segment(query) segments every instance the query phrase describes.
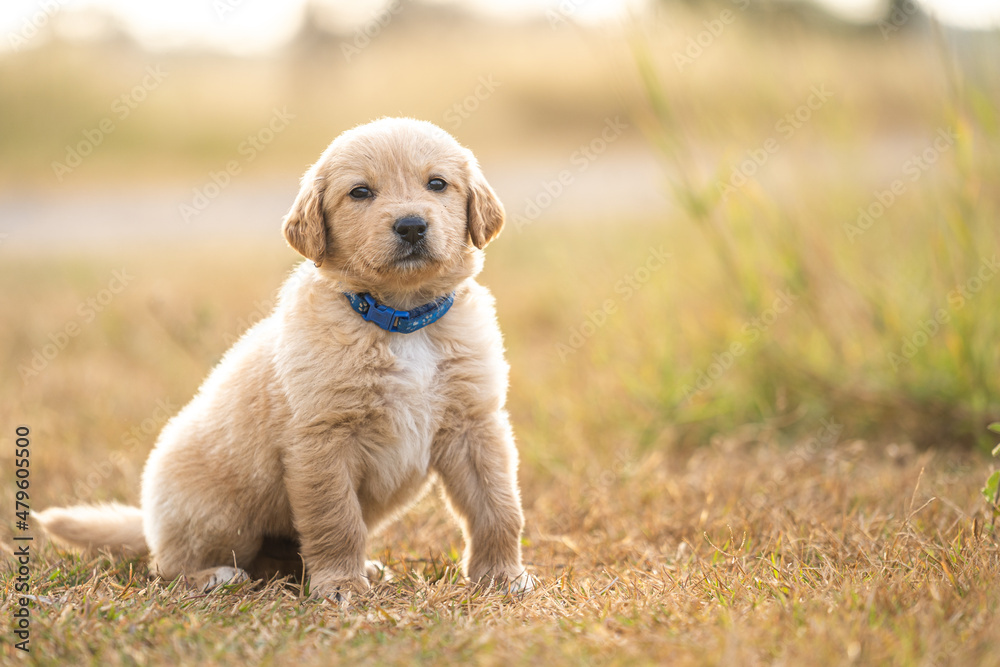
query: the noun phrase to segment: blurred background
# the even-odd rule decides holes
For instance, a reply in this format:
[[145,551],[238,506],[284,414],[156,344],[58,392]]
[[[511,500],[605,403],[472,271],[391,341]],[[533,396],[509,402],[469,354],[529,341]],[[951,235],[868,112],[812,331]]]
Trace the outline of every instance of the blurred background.
[[851,437],[896,446],[987,446],[985,424],[1000,417],[1000,223],[1000,6],[985,0],[704,1],[636,0],[338,2],[35,0],[0,7],[0,348],[6,372],[0,379],[4,424],[29,423],[42,442],[48,499],[135,497],[141,465],[165,419],[183,405],[235,337],[270,310],[276,289],[297,259],[278,231],[305,169],[340,131],[382,115],[408,115],[436,122],[474,150],[508,210],[507,229],[489,251],[483,280],[496,294],[512,367],[511,407],[530,489],[586,464],[617,471],[652,451],[695,448],[723,434],[747,441],[809,440],[823,447]]

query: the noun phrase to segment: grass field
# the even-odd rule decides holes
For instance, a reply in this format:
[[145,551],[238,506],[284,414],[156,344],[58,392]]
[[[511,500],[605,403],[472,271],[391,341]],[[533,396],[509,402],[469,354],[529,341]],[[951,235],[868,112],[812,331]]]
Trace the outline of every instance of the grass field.
[[[301,601],[295,587],[273,586],[193,595],[152,580],[143,561],[84,560],[46,545],[32,562],[32,660],[39,664],[325,664],[333,658],[395,664],[472,660],[484,662],[720,663],[996,664],[999,554],[979,492],[990,465],[983,455],[961,448],[917,449],[906,440],[890,443],[855,438],[838,414],[815,418],[795,411],[684,447],[677,427],[640,398],[652,393],[637,346],[614,351],[628,322],[611,322],[562,364],[553,349],[564,327],[543,321],[546,299],[517,299],[546,276],[545,264],[523,257],[536,242],[513,237],[493,249],[486,278],[497,294],[514,368],[511,407],[522,453],[522,488],[526,508],[525,557],[543,589],[521,600],[478,594],[456,578],[461,538],[438,498],[430,497],[372,542],[370,551],[401,575],[345,610]],[[183,403],[232,337],[260,315],[293,259],[289,251],[231,248],[213,250],[7,263],[1,275],[14,302],[6,317],[4,349],[26,350],[46,327],[80,319],[76,307],[105,290],[116,270],[133,280],[36,378],[5,377],[5,423],[32,427],[32,499],[37,504],[136,498],[140,466],[164,418]],[[654,313],[675,268],[665,267],[662,280],[652,281],[627,304],[638,312]],[[4,574],[3,614],[9,618],[15,603],[13,574]],[[607,255],[623,270],[638,257],[627,247]],[[5,486],[6,506],[13,507],[13,483]],[[595,252],[572,244],[561,253]],[[15,327],[14,313],[33,316]],[[644,348],[663,362],[664,349]],[[584,354],[591,367],[573,366]],[[588,297],[571,305],[586,311]],[[5,656],[15,657],[5,636]]]
[[602,470],[550,473],[529,469],[523,474],[528,526],[524,538],[526,559],[544,585],[524,600],[480,595],[456,580],[454,555],[460,540],[437,499],[429,500],[373,542],[373,551],[403,576],[377,587],[348,611],[301,601],[295,589],[273,585],[261,590],[219,590],[209,595],[191,595],[148,579],[142,562],[87,561],[48,550],[35,565],[35,593],[45,600],[33,607],[33,661],[38,664],[328,664],[341,661],[386,664],[503,663],[692,664],[997,664],[996,585],[1000,556],[993,538],[975,534],[981,459],[900,448],[886,455],[858,441],[812,450],[806,444],[789,450],[732,437],[689,456],[653,454]]
[[[488,252],[483,280],[495,293],[512,369],[509,405],[521,455],[525,561],[543,585],[522,599],[475,591],[457,576],[461,537],[438,498],[429,497],[371,542],[370,551],[398,574],[346,609],[304,601],[294,585],[240,586],[198,596],[151,578],[145,561],[85,560],[36,539],[31,567],[31,654],[14,649],[17,570],[2,570],[3,660],[57,665],[419,663],[1000,665],[1000,550],[981,488],[994,466],[987,423],[1000,420],[1000,225],[1000,90],[929,40],[824,33],[784,25],[781,44],[760,38],[776,27],[738,20],[696,60],[679,68],[674,56],[702,23],[689,19],[646,26],[623,41],[540,28],[523,42],[539,59],[513,58],[496,67],[505,85],[457,134],[489,161],[545,153],[559,164],[618,113],[635,129],[624,142],[649,142],[660,156],[671,208],[631,219],[541,217],[515,225],[524,202],[506,201],[512,222]],[[275,219],[273,238],[181,242],[91,251],[21,247],[13,236],[0,244],[0,317],[2,470],[12,472],[15,425],[31,427],[31,506],[137,498],[141,468],[163,422],[186,402],[230,343],[266,312],[296,256],[282,244]],[[489,66],[505,38],[482,36],[482,51],[463,64],[457,38],[446,34],[427,53],[393,52],[389,34],[353,69],[310,70],[324,85],[297,89],[284,78],[289,62],[254,67],[234,60],[169,63],[176,92],[150,101],[66,187],[126,187],[160,178],[199,181],[282,99],[307,112],[253,174],[299,172],[329,137],[330,128],[380,107],[434,119]],[[0,114],[17,132],[1,135],[0,171],[14,187],[51,188],[48,162],[64,143],[101,116],[107,99],[136,73],[102,66],[92,87],[77,86],[81,63],[59,50],[0,62],[0,78],[19,94]],[[413,89],[340,103],[335,87],[397,64],[412,74],[448,52],[456,64],[437,98],[421,98]],[[15,549],[14,475],[3,472],[3,550]],[[35,117],[56,84],[68,86],[72,104]],[[607,48],[609,66],[589,67],[595,53]]]

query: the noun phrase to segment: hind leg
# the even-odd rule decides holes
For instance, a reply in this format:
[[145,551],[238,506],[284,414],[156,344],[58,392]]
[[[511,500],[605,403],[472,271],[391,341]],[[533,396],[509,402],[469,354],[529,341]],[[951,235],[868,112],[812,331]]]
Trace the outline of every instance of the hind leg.
[[[211,465],[201,462],[191,465],[192,452],[178,451],[159,445],[151,455],[143,475],[142,496],[143,529],[151,556],[151,570],[166,580],[173,580],[183,576],[197,578],[205,584],[228,580],[237,574],[234,570],[247,570],[261,548],[260,524],[267,519],[265,512],[255,512],[254,504],[232,493]],[[230,568],[215,575],[203,573],[217,568]]]
[[[183,576],[199,579],[206,585],[214,581],[214,585],[233,578],[250,565],[256,557],[261,545],[261,537],[248,527],[236,524],[232,518],[219,514],[181,514],[175,505],[171,513],[161,512],[157,514],[144,507],[144,527],[151,554],[151,570],[166,580],[173,580]],[[228,568],[214,575],[209,572],[218,568]]]
[[200,532],[184,531],[183,536],[174,531],[173,535],[161,535],[154,544],[151,540],[152,568],[155,573],[167,580],[172,580],[182,576],[193,576],[197,573],[218,568],[241,569],[249,566],[255,559],[260,543],[260,539],[238,534],[236,531],[218,532]]

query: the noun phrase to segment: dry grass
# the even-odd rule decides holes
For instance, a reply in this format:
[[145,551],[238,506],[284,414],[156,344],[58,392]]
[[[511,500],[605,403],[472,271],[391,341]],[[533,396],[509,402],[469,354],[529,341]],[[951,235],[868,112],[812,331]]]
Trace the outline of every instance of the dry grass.
[[[526,508],[525,558],[544,586],[523,600],[479,593],[459,580],[455,567],[462,540],[439,500],[430,497],[372,542],[370,551],[400,575],[345,610],[301,600],[296,586],[240,587],[197,596],[150,578],[144,561],[86,560],[46,545],[32,564],[32,661],[44,664],[325,664],[334,659],[400,664],[447,661],[623,664],[784,663],[996,664],[998,551],[993,535],[983,528],[981,486],[988,468],[984,455],[958,450],[918,451],[905,442],[887,447],[854,439],[836,416],[814,420],[802,411],[744,428],[692,450],[679,444],[678,431],[635,393],[626,350],[598,365],[628,323],[615,320],[579,350],[590,378],[583,384],[584,365],[559,364],[550,347],[563,336],[560,324],[527,327],[548,299],[525,300],[520,281],[538,285],[545,263],[524,268],[524,254],[539,238],[513,236],[493,249],[486,278],[498,295],[515,371],[511,405],[522,452],[522,485]],[[76,304],[99,292],[115,267],[133,272],[135,280],[38,375],[25,382],[11,373],[3,378],[3,423],[32,426],[32,505],[37,508],[71,500],[136,499],[138,474],[162,418],[157,401],[176,411],[236,333],[255,319],[293,261],[288,253],[233,247],[82,258],[16,259],[0,271],[13,303],[0,330],[10,369],[76,313]],[[629,303],[654,321],[656,299],[674,275],[667,269]],[[635,244],[624,244],[609,256],[611,273],[635,261]],[[9,619],[15,603],[13,574],[4,573],[1,614]],[[13,483],[2,485],[5,507],[13,507]],[[565,253],[595,252],[582,240]]]
[[437,499],[429,499],[375,541],[375,549],[399,575],[398,580],[378,586],[347,610],[300,600],[297,587],[272,584],[260,590],[245,586],[196,596],[150,580],[142,562],[85,561],[47,548],[36,568],[34,591],[43,601],[33,608],[33,659],[39,664],[328,664],[339,660],[403,665],[433,662],[655,664],[998,664],[996,615],[1000,553],[994,540],[978,535],[976,489],[981,480],[978,458],[897,448],[887,456],[856,440],[815,451],[806,444],[787,450],[747,439],[724,439],[689,456],[653,454],[583,475],[559,475],[544,479],[527,471],[525,556],[544,584],[541,590],[519,600],[477,592],[456,579],[455,564],[443,549],[458,540]]

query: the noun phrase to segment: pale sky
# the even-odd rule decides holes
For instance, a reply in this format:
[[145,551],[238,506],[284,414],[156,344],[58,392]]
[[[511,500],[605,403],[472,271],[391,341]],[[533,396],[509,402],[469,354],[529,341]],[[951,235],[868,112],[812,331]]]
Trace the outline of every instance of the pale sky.
[[[54,13],[74,13],[77,20],[60,22],[60,28],[83,35],[97,28],[75,12],[88,7],[111,9],[132,34],[148,47],[155,49],[197,44],[243,53],[266,52],[287,40],[296,30],[305,0],[3,0],[0,6],[0,52],[37,45],[30,22],[41,25]],[[558,12],[577,21],[594,22],[627,12],[630,6],[641,6],[650,0],[461,0],[465,5],[497,18],[539,16],[547,12]],[[918,0],[928,11],[937,15],[942,22],[960,27],[981,28],[1000,27],[1000,0]],[[393,4],[390,0],[325,0],[334,18],[348,28],[366,25]],[[873,17],[881,5],[880,0],[818,0],[843,17],[862,20]]]

